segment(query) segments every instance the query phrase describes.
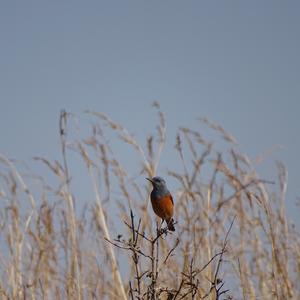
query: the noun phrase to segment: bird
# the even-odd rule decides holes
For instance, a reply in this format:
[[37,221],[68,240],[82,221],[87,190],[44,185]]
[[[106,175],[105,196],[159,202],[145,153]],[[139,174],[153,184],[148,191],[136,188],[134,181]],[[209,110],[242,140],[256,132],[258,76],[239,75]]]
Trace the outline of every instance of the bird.
[[174,203],[173,198],[167,187],[166,183],[164,179],[158,176],[151,178],[145,178],[152,183],[153,189],[150,195],[153,210],[157,216],[167,223],[168,230],[173,231],[175,231],[173,216],[174,212]]

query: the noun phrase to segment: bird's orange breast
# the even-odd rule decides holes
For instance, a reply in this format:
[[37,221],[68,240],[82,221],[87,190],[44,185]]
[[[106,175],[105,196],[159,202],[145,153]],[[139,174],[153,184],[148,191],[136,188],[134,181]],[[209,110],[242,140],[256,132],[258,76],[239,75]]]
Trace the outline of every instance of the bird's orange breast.
[[159,199],[155,199],[151,198],[151,201],[154,212],[161,218],[165,220],[166,220],[170,219],[173,215],[174,211],[174,207],[171,195],[166,195]]

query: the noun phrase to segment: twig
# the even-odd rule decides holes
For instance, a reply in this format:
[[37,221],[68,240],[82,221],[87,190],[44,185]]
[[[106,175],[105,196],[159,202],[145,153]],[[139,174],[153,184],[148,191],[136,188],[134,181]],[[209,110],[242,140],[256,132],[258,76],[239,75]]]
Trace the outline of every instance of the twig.
[[[223,281],[218,279],[218,275],[220,270],[221,264],[223,260],[223,256],[226,251],[227,241],[228,243],[228,237],[231,230],[236,217],[235,215],[234,217],[230,224],[229,228],[226,233],[222,248],[220,253],[216,254],[215,257],[218,255],[219,257],[216,270],[215,272],[213,281],[211,282],[211,286],[210,290],[203,298],[203,299],[207,297],[213,290],[215,290],[216,296],[216,300],[218,300],[222,294],[226,293],[229,290],[221,291],[222,287],[223,289],[224,283]],[[221,286],[217,287],[220,283],[221,283]]]
[[131,296],[131,299],[134,300],[133,292],[131,284],[131,281],[129,281],[129,288],[130,288],[129,292]]
[[163,260],[163,264],[167,264],[166,263],[168,259],[172,253],[173,251],[174,253],[174,251],[179,244],[179,238],[177,238],[175,244],[172,248],[168,253],[164,261]]

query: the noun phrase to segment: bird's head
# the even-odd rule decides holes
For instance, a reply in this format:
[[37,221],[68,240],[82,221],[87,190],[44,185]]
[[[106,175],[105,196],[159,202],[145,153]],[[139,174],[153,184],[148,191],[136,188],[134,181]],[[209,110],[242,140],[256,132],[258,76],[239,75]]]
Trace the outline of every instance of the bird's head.
[[158,176],[151,178],[145,178],[152,183],[154,189],[166,189],[166,183],[164,179]]

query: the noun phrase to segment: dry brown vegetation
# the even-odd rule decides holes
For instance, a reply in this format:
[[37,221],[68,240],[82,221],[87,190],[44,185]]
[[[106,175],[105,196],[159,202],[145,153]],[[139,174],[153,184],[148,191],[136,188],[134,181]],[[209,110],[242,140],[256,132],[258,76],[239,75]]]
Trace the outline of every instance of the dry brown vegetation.
[[[282,164],[278,164],[278,183],[273,184],[259,177],[250,159],[238,152],[234,138],[221,127],[205,119],[198,120],[204,126],[210,128],[226,141],[228,150],[221,151],[211,142],[203,138],[198,130],[179,128],[176,139],[173,143],[178,157],[177,170],[169,169],[168,174],[158,174],[176,184],[177,189],[173,191],[176,211],[176,233],[169,233],[165,229],[157,230],[157,222],[149,205],[150,185],[145,181],[143,185],[139,179],[156,175],[161,155],[166,143],[165,118],[156,103],[159,120],[157,131],[147,138],[145,148],[122,126],[101,113],[86,112],[93,121],[90,136],[79,138],[69,130],[68,121],[75,118],[63,111],[60,117],[60,131],[62,160],[53,162],[43,158],[35,158],[47,167],[54,178],[50,184],[47,178],[35,177],[37,183],[34,192],[27,181],[28,176],[20,172],[13,161],[0,155],[0,239],[0,299],[300,299],[300,251],[299,236],[294,227],[288,222],[285,210],[286,172]],[[68,156],[75,153],[83,162],[91,183],[94,201],[80,206],[72,188],[72,168],[68,163]],[[123,151],[130,151],[140,170],[127,170],[108,138],[114,135],[126,146]],[[133,172],[139,176],[133,177]]]

